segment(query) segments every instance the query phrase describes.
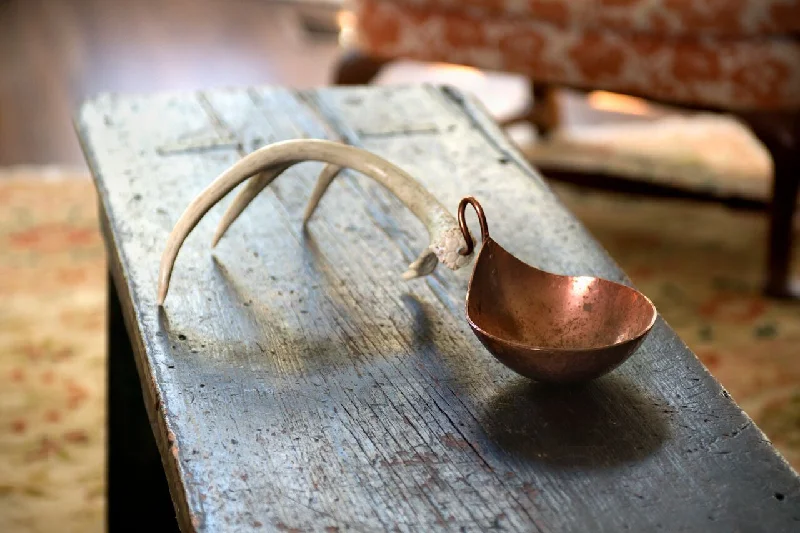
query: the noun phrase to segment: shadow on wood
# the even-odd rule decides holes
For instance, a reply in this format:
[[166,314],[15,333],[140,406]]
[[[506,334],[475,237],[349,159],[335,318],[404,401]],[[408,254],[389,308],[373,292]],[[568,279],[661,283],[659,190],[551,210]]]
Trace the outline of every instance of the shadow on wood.
[[639,393],[633,385],[618,375],[612,374],[587,384],[576,386],[551,386],[520,379],[493,398],[486,412],[483,424],[490,437],[509,453],[532,462],[546,462],[565,467],[588,468],[602,468],[641,460],[656,451],[669,436],[669,429],[663,412],[654,401]]
[[414,324],[413,332],[413,344],[420,349],[433,346],[430,320],[429,316],[433,311],[428,308],[428,304],[420,300],[417,296],[410,294],[405,294],[401,296],[401,300],[407,310]]
[[[241,272],[236,272],[220,258],[212,256],[214,274],[226,297],[229,313],[238,316],[214,316],[213,320],[238,322],[240,328],[257,330],[278,328],[285,337],[285,344],[302,348],[303,356],[293,361],[308,377],[328,375],[352,368],[355,363],[353,353],[363,357],[371,353],[369,349],[357,348],[367,339],[379,338],[386,334],[385,327],[364,320],[363,300],[354,288],[342,286],[341,281],[326,264],[314,240],[310,238],[302,255],[314,258],[306,260],[300,268],[312,271],[319,280],[318,284],[304,286],[302,292],[293,281],[284,288],[282,279],[266,275],[274,285],[275,300],[255,300],[247,287],[249,281],[240,279]],[[426,308],[414,295],[404,294],[395,303],[398,310],[404,307],[408,310],[408,319],[403,321],[403,330],[408,332],[410,344],[420,351],[433,345]],[[280,367],[284,372],[288,367],[281,362],[281,350],[268,346],[245,346],[234,340],[223,351],[218,344],[213,347],[221,353],[229,349],[231,360],[268,357],[271,361],[270,366]],[[308,312],[335,317],[342,326],[334,329],[317,330],[301,323]],[[183,328],[179,341],[193,345],[192,353],[206,349],[203,333]],[[275,314],[273,306],[279,307],[292,301],[299,320],[295,323],[286,323],[285,317]],[[392,316],[392,302],[379,312],[373,311],[377,316]],[[169,331],[169,320],[163,317],[164,331]],[[206,340],[210,346],[216,342],[210,338]]]

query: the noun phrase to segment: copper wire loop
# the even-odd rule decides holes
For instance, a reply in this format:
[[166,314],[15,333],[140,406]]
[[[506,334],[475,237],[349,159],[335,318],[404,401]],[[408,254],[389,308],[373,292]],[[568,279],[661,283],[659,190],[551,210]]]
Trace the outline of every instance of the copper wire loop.
[[466,248],[458,251],[463,256],[468,256],[474,251],[474,241],[468,228],[465,219],[465,211],[467,204],[470,204],[475,210],[480,225],[482,242],[486,242],[489,237],[489,233],[488,226],[482,206],[474,197],[464,197],[460,202],[458,208],[458,220],[461,231],[467,244]]

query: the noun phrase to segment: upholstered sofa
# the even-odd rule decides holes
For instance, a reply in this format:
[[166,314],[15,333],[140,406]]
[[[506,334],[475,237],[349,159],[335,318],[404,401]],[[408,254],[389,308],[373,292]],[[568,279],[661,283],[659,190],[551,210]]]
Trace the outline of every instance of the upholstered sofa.
[[550,89],[560,86],[590,90],[601,89],[681,106],[733,113],[745,121],[772,154],[775,177],[769,211],[770,221],[766,292],[774,296],[791,296],[790,271],[793,222],[800,174],[800,0],[353,0],[347,3],[349,27],[342,37],[345,50],[333,80],[340,84],[367,84],[387,62],[400,58],[461,64],[489,70],[511,72],[527,76],[532,82],[535,106],[523,116],[545,132],[557,125],[558,112]]

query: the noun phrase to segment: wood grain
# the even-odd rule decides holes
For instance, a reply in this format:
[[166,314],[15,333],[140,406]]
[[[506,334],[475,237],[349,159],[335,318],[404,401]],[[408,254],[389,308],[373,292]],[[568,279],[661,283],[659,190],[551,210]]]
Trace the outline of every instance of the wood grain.
[[423,531],[789,531],[800,526],[800,480],[762,434],[661,318],[639,351],[617,371],[587,386],[566,389],[540,386],[517,376],[492,359],[469,329],[462,311],[469,269],[453,272],[440,268],[430,278],[403,283],[399,275],[426,242],[423,226],[384,190],[365,177],[348,172],[332,185],[305,233],[301,228],[302,209],[322,164],[306,163],[294,167],[257,198],[212,253],[208,243],[230,197],[212,210],[189,237],[178,258],[164,312],[155,306],[158,260],[167,235],[190,199],[243,154],[266,143],[298,137],[339,138],[382,155],[414,175],[454,212],[460,197],[473,194],[484,206],[493,238],[522,260],[556,273],[597,275],[628,283],[626,276],[507,141],[476,102],[447,87],[415,86],[308,90],[252,88],[142,96],[101,95],[82,106],[76,125],[101,198],[111,265],[142,378],[143,387],[183,530],[209,531],[284,530]]

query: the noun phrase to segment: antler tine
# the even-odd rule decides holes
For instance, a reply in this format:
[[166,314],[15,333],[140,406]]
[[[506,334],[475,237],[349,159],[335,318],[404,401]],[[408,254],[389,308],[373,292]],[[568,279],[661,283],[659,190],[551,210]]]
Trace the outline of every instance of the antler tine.
[[404,277],[409,278],[432,272],[436,264],[432,256],[454,270],[468,263],[471,257],[461,255],[457,252],[467,246],[455,218],[427,191],[407,173],[379,156],[355,147],[324,140],[295,140],[275,143],[261,148],[244,157],[223,173],[192,201],[181,216],[169,236],[162,256],[159,273],[158,304],[162,306],[166,297],[174,264],[183,242],[206,213],[237,185],[256,174],[266,172],[256,183],[241,193],[241,201],[235,201],[235,209],[225,221],[221,234],[256,195],[262,182],[266,185],[291,165],[310,159],[329,163],[320,178],[306,212],[310,215],[330,183],[342,167],[349,167],[376,180],[391,192],[420,219],[428,231],[431,243],[410,266]]
[[281,174],[291,166],[290,164],[276,166],[265,170],[250,180],[243,188],[235,198],[223,215],[218,225],[212,240],[212,247],[215,247],[230,226],[240,215],[244,210],[258,195],[261,191],[265,188]]
[[[291,163],[266,170],[250,180],[234,199],[223,215],[218,225],[212,240],[212,247],[216,246],[225,233],[232,224],[258,195],[281,174],[291,167]],[[332,181],[343,168],[339,166],[330,164],[324,167],[319,177],[304,214],[303,223],[305,225],[313,213],[322,196]]]
[[334,179],[338,176],[343,169],[335,165],[327,165],[320,174],[307,204],[303,217],[303,225],[307,224],[317,207],[321,199]]

